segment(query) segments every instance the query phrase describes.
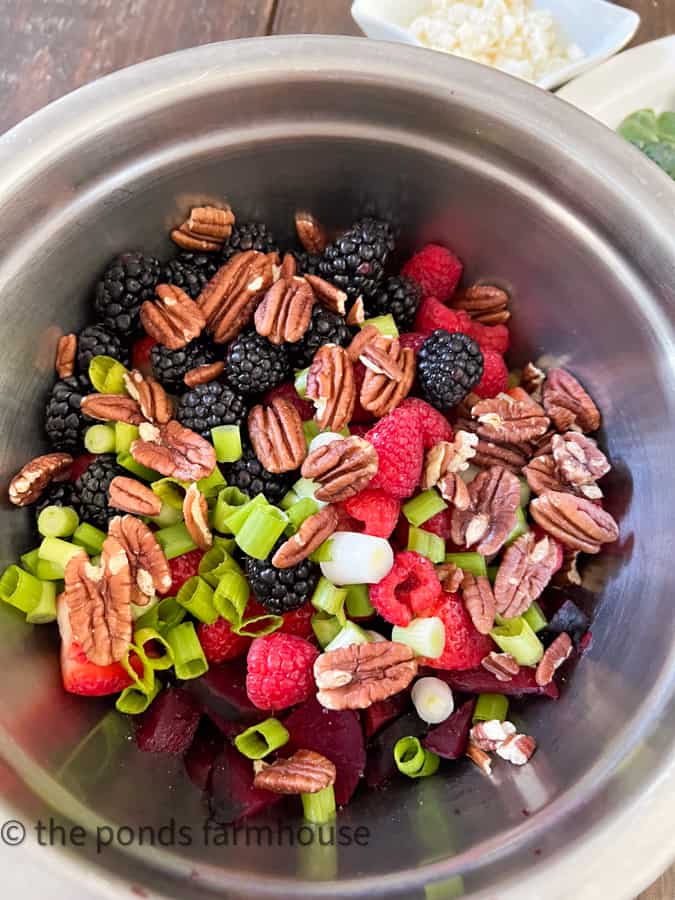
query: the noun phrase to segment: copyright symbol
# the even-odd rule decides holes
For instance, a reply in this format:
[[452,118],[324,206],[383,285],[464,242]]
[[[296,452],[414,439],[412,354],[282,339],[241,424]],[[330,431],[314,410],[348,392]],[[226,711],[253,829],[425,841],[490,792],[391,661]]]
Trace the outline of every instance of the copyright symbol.
[[23,824],[16,820],[7,820],[0,827],[0,841],[7,846],[16,846],[22,844],[26,836],[26,830]]

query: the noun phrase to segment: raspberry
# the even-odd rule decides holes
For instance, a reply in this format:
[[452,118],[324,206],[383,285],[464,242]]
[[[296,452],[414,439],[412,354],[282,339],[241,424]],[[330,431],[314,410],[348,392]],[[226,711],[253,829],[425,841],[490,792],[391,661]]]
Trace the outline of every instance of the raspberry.
[[95,454],[83,453],[74,458],[73,462],[70,467],[67,480],[75,482],[88,468],[96,458]]
[[400,408],[413,409],[417,412],[425,450],[429,450],[441,441],[453,441],[454,433],[452,427],[448,421],[439,411],[423,400],[415,398],[408,398],[400,404]]
[[510,341],[510,333],[507,326],[503,324],[488,326],[478,322],[471,320],[469,328],[466,332],[478,343],[481,351],[493,350],[502,354],[506,353],[509,347]]
[[445,628],[445,645],[442,655],[437,659],[419,658],[420,665],[427,665],[437,669],[460,670],[470,669],[479,667],[483,658],[495,648],[490,636],[480,634],[476,629],[457,594],[443,593],[441,605],[424,614],[423,617],[435,616],[441,619]]
[[423,440],[419,424],[419,415],[415,409],[398,407],[381,419],[365,436],[378,452],[378,471],[370,483],[370,488],[380,488],[396,498],[409,497],[415,490],[421,477],[424,454]]
[[399,343],[402,348],[406,348],[407,347],[413,349],[414,353],[417,354],[426,339],[428,335],[422,332],[408,332],[399,335]]
[[441,511],[425,522],[420,526],[422,529],[432,533],[440,537],[445,541],[451,540],[451,532],[452,508],[448,508]]
[[448,249],[438,244],[428,244],[405,264],[401,270],[401,274],[413,279],[421,286],[424,297],[434,296],[444,302],[451,298],[460,280],[463,270],[463,265],[460,259]]
[[484,369],[482,378],[478,385],[473,388],[473,392],[483,399],[493,398],[498,394],[507,390],[508,384],[508,370],[502,355],[494,350],[482,349]]
[[311,619],[315,611],[314,607],[308,602],[297,609],[283,615],[283,623],[279,631],[282,633],[294,635],[310,640],[314,639],[314,633],[312,628]]
[[400,504],[399,500],[378,489],[366,488],[341,504],[345,512],[359,524],[356,530],[378,537],[387,538],[391,535],[396,525],[400,511]]
[[442,587],[431,562],[425,557],[413,551],[404,551],[396,554],[393,566],[388,575],[375,585],[371,585],[369,593],[371,602],[379,614],[387,621],[396,625],[407,626],[414,617],[434,608],[442,592]]
[[419,307],[415,322],[415,331],[428,334],[440,328],[451,333],[458,331],[469,334],[473,324],[469,315],[464,310],[454,310],[444,306],[436,297],[427,297]]
[[289,382],[285,382],[266,392],[263,399],[266,405],[270,405],[272,400],[277,397],[281,397],[290,401],[296,409],[303,422],[313,418],[315,410],[313,404],[299,396],[293,384]]
[[150,359],[151,350],[157,342],[151,336],[145,336],[134,343],[131,350],[131,355],[132,367],[140,371],[145,374],[151,374],[152,370]]
[[234,633],[229,622],[223,618],[218,618],[212,625],[201,623],[197,626],[198,637],[206,658],[211,663],[219,663],[236,658],[245,654],[251,642],[249,637],[241,636]]
[[202,550],[196,549],[168,561],[168,564],[172,579],[172,582],[170,587],[163,596],[175,596],[184,583],[190,578],[198,574],[198,570],[199,564],[204,554]]
[[284,709],[306,700],[312,693],[315,687],[312,667],[319,653],[314,646],[304,639],[291,634],[276,632],[267,636],[254,639],[248,651],[246,685],[248,697],[256,707],[266,710]]

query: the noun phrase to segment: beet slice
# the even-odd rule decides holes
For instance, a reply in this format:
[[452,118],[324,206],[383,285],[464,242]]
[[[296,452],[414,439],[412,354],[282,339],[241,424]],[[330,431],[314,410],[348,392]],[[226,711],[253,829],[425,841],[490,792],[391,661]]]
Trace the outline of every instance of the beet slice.
[[362,712],[362,720],[366,739],[369,740],[373,735],[390,722],[408,710],[411,701],[409,692],[401,692],[389,698],[376,702]]
[[365,746],[362,728],[357,713],[352,710],[336,711],[325,709],[315,697],[311,697],[291,713],[283,722],[289,732],[290,738],[282,751],[284,755],[291,755],[295,750],[306,749],[321,753],[336,765],[337,775],[334,787],[337,805],[345,805],[350,799],[364,771],[366,760]]
[[184,753],[191,745],[201,718],[201,711],[191,694],[182,688],[172,687],[160,693],[148,710],[139,717],[136,726],[136,741],[139,749],[145,752],[160,752],[176,754]]
[[215,760],[222,750],[224,739],[215,726],[206,719],[202,719],[192,744],[185,754],[184,763],[188,776],[196,787],[203,791],[207,789],[210,775]]
[[399,739],[406,736],[421,737],[426,733],[428,726],[419,718],[415,712],[409,712],[397,719],[382,730],[369,745],[365,778],[368,787],[380,787],[399,774],[394,760],[393,751],[395,745]]
[[206,708],[205,713],[208,718],[226,738],[231,739],[246,729],[252,723],[234,719],[227,719]]
[[559,608],[549,622],[547,626],[539,635],[545,643],[549,643],[562,632],[566,632],[571,637],[575,644],[579,642],[590,626],[590,619],[572,600],[567,599]]
[[201,704],[206,711],[211,711],[226,720],[242,720],[249,724],[261,721],[269,715],[254,706],[248,698],[246,690],[246,667],[245,658],[210,666],[208,671],[202,676],[187,683],[186,688]]
[[210,797],[209,804],[212,817],[217,822],[223,824],[234,823],[257,814],[282,800],[284,795],[258,789],[253,786],[254,773],[252,761],[246,758],[227,742],[214,762],[209,785]]
[[422,741],[423,746],[443,758],[453,760],[459,759],[464,755],[468,742],[476,700],[475,698],[471,698],[458,707],[444,722],[432,729]]
[[454,690],[470,694],[491,693],[503,694],[509,696],[518,696],[526,694],[540,694],[557,700],[559,696],[559,689],[554,681],[542,687],[535,681],[535,667],[521,667],[519,673],[508,681],[500,681],[493,675],[483,668],[478,668],[462,671],[450,670],[438,670],[427,668],[420,674],[432,675],[444,681]]

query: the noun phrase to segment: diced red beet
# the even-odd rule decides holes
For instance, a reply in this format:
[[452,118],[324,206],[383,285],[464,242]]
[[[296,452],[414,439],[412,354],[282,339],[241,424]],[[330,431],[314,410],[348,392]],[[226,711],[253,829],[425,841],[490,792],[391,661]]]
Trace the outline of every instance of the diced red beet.
[[204,719],[197,730],[192,744],[185,754],[184,759],[184,764],[188,775],[195,786],[203,791],[207,789],[210,775],[215,760],[222,750],[224,743],[223,737],[209,721]]
[[336,767],[335,797],[337,805],[345,805],[351,797],[365,768],[366,758],[364,739],[361,724],[357,713],[352,710],[336,711],[325,709],[314,697],[310,697],[283,721],[290,735],[289,741],[282,750],[284,755],[290,755],[297,749],[307,749],[320,753],[332,761]]
[[161,692],[147,711],[140,716],[136,726],[136,741],[139,749],[145,752],[161,752],[177,754],[184,753],[191,745],[201,718],[201,711],[194,699],[185,689],[173,687]]
[[478,668],[460,671],[456,670],[438,670],[430,668],[425,669],[421,674],[433,675],[443,680],[454,690],[470,694],[491,693],[503,694],[509,696],[518,696],[526,694],[540,694],[557,700],[559,696],[559,689],[554,681],[543,687],[537,684],[535,677],[535,667],[521,667],[520,672],[508,681],[500,681],[493,675],[483,668]]
[[398,775],[398,770],[395,763],[393,753],[394,746],[400,738],[407,736],[420,737],[426,733],[428,726],[412,711],[395,720],[384,729],[369,743],[365,776],[366,784],[370,787],[380,787]]
[[233,823],[258,814],[283,799],[284,795],[258,789],[253,786],[254,773],[252,761],[245,757],[231,745],[226,742],[221,752],[214,762],[209,786],[211,814],[216,822],[223,824]]
[[394,719],[406,712],[411,702],[410,695],[406,690],[387,699],[376,702],[362,712],[362,720],[365,734],[367,741],[378,731]]
[[589,629],[582,637],[579,642],[579,652],[583,653],[590,649],[592,645],[592,631]]
[[231,739],[249,727],[250,722],[244,722],[240,720],[232,719],[227,719],[219,715],[212,710],[206,708],[205,713],[208,718],[224,736]]
[[212,665],[204,675],[187,683],[186,688],[201,704],[206,710],[211,711],[225,719],[245,721],[249,723],[260,721],[268,716],[249,701],[246,689],[246,667],[245,658]]
[[465,753],[472,724],[472,717],[476,702],[475,698],[471,698],[458,707],[447,719],[429,732],[422,742],[423,746],[443,758],[453,760],[461,758]]

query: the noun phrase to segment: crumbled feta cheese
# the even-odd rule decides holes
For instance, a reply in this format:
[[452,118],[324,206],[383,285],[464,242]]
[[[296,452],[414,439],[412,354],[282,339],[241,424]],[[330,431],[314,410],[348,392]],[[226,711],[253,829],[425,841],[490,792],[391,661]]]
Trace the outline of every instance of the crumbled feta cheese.
[[489,65],[530,81],[536,81],[582,58],[585,54],[577,45],[568,43],[561,34],[559,24],[549,11],[532,9],[532,0],[432,0],[429,9],[413,21],[409,28],[410,33],[425,46]]

